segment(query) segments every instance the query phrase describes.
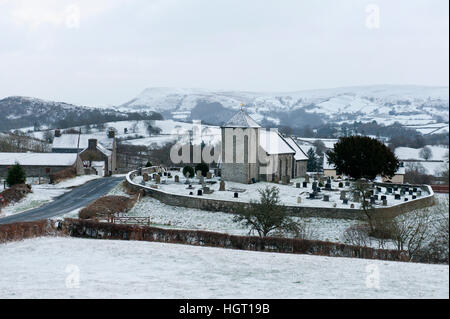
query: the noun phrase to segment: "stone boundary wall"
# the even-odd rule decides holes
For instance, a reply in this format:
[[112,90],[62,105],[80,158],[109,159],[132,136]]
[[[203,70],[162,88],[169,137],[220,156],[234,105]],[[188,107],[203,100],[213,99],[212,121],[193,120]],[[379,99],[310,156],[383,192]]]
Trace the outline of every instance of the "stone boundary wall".
[[[181,195],[169,193],[141,185],[133,182],[132,179],[137,175],[137,171],[133,171],[126,175],[126,186],[135,191],[144,190],[145,194],[154,198],[167,205],[229,213],[234,213],[239,209],[247,207],[248,203],[211,199],[194,196]],[[284,206],[292,216],[305,217],[313,217],[360,220],[366,220],[366,216],[362,210],[354,209],[335,208],[313,207],[291,206]],[[426,185],[419,185],[416,187],[425,188],[430,195],[411,201],[405,202],[396,206],[376,208],[375,210],[377,214],[381,214],[387,217],[393,217],[412,210],[428,207],[435,204],[434,193],[430,186]],[[396,184],[385,183],[385,185],[392,186]],[[410,187],[414,185],[407,185]]]
[[385,260],[396,261],[407,261],[406,253],[393,250],[385,250],[327,242],[309,240],[282,238],[238,236],[204,231],[192,230],[182,230],[166,229],[151,227],[145,227],[133,225],[122,225],[85,220],[73,219],[66,219],[59,224],[58,229],[62,232],[72,237],[96,239],[123,240],[130,240],[192,245],[254,251],[301,254],[315,255],[335,257],[342,257]]

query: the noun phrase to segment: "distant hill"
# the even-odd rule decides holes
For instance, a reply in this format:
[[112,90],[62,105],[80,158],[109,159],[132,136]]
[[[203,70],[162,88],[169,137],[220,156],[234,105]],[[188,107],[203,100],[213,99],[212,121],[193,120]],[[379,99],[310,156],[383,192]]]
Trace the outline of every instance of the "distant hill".
[[27,97],[13,96],[0,100],[0,131],[5,131],[13,129],[28,127],[55,127],[64,128],[89,124],[93,124],[121,120],[156,119],[162,119],[161,115],[155,112],[138,113],[134,112],[119,111],[112,109],[102,109],[78,106],[62,102],[49,101]]
[[281,93],[244,92],[234,91],[220,91],[197,89],[148,88],[135,98],[117,107],[121,112],[129,112],[133,111],[144,112],[152,111],[161,113],[165,118],[170,119],[189,121],[195,119],[199,119],[211,124],[220,125],[229,118],[244,103],[247,110],[254,118],[264,125],[281,125],[297,127],[312,126],[316,124],[350,122],[357,121],[370,122],[374,120],[380,123],[391,124],[397,121],[405,125],[423,125],[433,123],[444,123],[449,121],[449,98],[448,87],[403,86],[381,85],[379,86],[354,87]]

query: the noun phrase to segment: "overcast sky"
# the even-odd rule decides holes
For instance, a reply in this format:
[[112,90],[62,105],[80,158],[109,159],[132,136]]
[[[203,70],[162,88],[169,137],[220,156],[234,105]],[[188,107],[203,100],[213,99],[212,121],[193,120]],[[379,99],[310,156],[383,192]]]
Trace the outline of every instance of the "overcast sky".
[[102,0],[0,0],[0,98],[13,95],[22,95],[92,106],[121,104],[133,98],[147,87],[178,87],[257,91],[290,91],[308,89],[377,84],[408,84],[448,86],[449,70],[449,0],[399,0],[375,1],[353,0]]

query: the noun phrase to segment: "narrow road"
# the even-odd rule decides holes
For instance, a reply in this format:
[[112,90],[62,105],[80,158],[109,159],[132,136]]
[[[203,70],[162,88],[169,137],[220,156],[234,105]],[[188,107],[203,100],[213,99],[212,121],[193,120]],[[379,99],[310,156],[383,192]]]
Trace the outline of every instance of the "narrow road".
[[96,199],[103,196],[124,179],[123,177],[110,177],[108,178],[95,179],[64,194],[57,198],[53,201],[41,207],[17,214],[2,218],[0,218],[0,224],[9,224],[19,222],[25,222],[46,219],[65,214],[77,209],[85,206]]

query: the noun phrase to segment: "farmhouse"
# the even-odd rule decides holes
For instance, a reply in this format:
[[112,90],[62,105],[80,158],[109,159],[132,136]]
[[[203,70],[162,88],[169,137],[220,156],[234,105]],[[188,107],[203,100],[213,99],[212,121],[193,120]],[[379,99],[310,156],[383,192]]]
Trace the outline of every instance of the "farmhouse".
[[0,177],[6,178],[8,173],[8,169],[13,165],[17,163],[21,165],[25,170],[28,177],[47,177],[52,173],[54,173],[70,167],[75,167],[78,175],[83,173],[83,165],[82,161],[78,155],[74,153],[65,154],[49,153],[0,153]]
[[242,109],[225,124],[221,127],[222,139],[222,151],[221,155],[222,167],[222,177],[225,181],[229,181],[241,183],[253,183],[259,181],[281,181],[287,183],[293,178],[306,175],[306,163],[307,159],[305,154],[293,140],[284,138],[277,130],[268,130],[263,128]]
[[103,133],[99,134],[61,134],[59,130],[55,130],[55,137],[52,146],[52,153],[79,153],[85,167],[94,169],[98,175],[105,176],[111,175],[117,171],[117,147],[115,133],[113,130],[109,130],[107,134]]

